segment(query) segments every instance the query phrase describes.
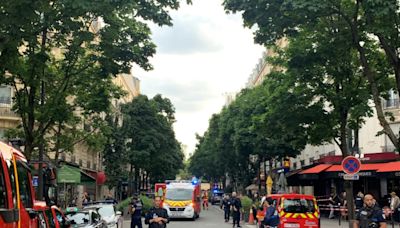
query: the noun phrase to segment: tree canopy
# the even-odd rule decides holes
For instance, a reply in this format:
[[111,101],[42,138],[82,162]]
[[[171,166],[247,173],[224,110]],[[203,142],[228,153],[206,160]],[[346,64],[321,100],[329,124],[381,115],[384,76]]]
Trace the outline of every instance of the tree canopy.
[[[150,38],[151,31],[146,23],[151,21],[159,25],[172,25],[169,11],[179,9],[179,0],[165,1],[158,0],[98,1],[70,0],[50,1],[3,0],[0,4],[0,84],[11,86],[14,90],[14,110],[23,118],[21,127],[25,141],[25,153],[29,160],[36,146],[46,143],[48,148],[70,150],[72,145],[62,145],[69,140],[76,141],[74,136],[82,133],[77,126],[85,121],[88,125],[95,125],[100,113],[109,111],[110,98],[120,96],[120,91],[112,84],[112,77],[120,73],[129,73],[132,65],[136,64],[146,70],[153,68],[147,59],[155,54],[155,47]],[[58,135],[62,136],[70,133],[69,138],[54,138]],[[43,139],[49,136],[53,138]]]
[[175,111],[170,100],[157,94],[154,98],[149,99],[144,95],[140,95],[131,102],[122,107],[124,118],[122,129],[127,140],[126,150],[127,154],[127,163],[133,166],[137,173],[140,169],[147,172],[151,179],[152,183],[165,181],[167,179],[174,179],[180,169],[184,168],[183,163],[184,156],[180,144],[176,139],[173,129],[174,115]]

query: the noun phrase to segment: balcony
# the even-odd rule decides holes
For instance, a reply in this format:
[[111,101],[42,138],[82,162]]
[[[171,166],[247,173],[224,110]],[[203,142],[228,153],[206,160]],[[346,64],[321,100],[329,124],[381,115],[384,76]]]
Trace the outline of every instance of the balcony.
[[7,104],[0,103],[0,120],[5,120],[18,121],[20,120],[20,116],[12,110],[11,105]]

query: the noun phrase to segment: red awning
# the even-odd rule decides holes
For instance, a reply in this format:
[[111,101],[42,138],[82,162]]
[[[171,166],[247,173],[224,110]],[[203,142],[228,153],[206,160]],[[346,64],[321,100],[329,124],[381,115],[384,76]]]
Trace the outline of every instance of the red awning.
[[313,167],[302,171],[301,170],[300,174],[316,174],[321,172],[327,169],[333,165],[330,164],[320,164],[318,165]]
[[386,163],[381,165],[379,169],[378,168],[377,172],[396,172],[400,171],[400,161],[395,161],[397,162],[392,162]]
[[[359,170],[363,171],[372,170],[377,170],[379,169],[384,165],[388,163],[377,163],[375,164],[361,164],[361,169]],[[324,171],[328,172],[342,172],[343,170],[342,165],[333,165]]]

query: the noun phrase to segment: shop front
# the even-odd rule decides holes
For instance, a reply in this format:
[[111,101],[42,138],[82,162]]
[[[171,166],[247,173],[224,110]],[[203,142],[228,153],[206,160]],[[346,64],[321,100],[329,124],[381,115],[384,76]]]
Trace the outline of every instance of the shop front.
[[[372,194],[377,198],[381,200],[383,204],[386,204],[387,198],[390,192],[394,191],[400,194],[400,161],[393,161],[399,157],[393,153],[392,160],[384,160],[389,156],[386,152],[384,156],[380,156],[373,154],[362,161],[360,172],[358,173],[359,179],[353,182],[353,190],[355,194],[360,191],[365,194],[368,193]],[[314,189],[314,195],[318,197],[324,198],[328,197],[333,192],[338,194],[344,190],[344,176],[345,174],[340,163],[341,159],[335,157],[331,159],[324,159],[324,161],[334,161],[333,164],[321,163],[303,169],[299,171],[295,171],[288,175],[288,184],[292,186],[312,186]]]
[[96,183],[96,179],[86,173],[82,170],[76,165],[71,163],[63,162],[62,163],[58,170],[57,174],[57,178],[59,197],[59,205],[65,208],[72,205],[82,206],[83,194],[85,192],[87,192],[91,198],[95,195]]

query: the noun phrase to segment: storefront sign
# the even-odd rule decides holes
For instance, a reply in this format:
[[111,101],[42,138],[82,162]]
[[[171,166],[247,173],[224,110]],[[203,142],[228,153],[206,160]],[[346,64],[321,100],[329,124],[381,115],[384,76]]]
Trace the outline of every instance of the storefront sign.
[[359,180],[359,175],[357,174],[345,174],[344,176],[343,174],[343,179],[346,180]]
[[[359,176],[373,176],[372,172],[368,171],[366,172],[360,172],[356,174]],[[343,177],[347,174],[343,173],[338,173],[339,178],[340,177]],[[400,175],[400,172],[399,173]]]

